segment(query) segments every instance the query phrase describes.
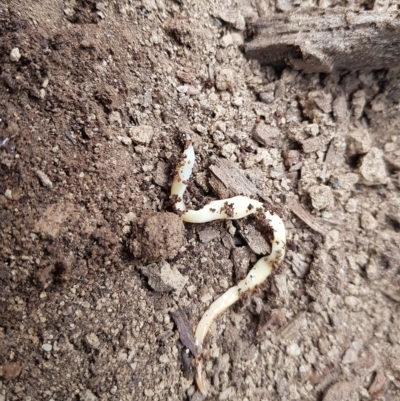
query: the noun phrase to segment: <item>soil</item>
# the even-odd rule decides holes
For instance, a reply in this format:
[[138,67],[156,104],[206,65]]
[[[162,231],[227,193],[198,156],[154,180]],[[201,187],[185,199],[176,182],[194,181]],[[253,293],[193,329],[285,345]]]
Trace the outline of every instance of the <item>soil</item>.
[[[213,324],[206,344],[210,354],[207,360],[208,400],[400,400],[400,73],[388,70],[307,74],[287,68],[280,70],[246,59],[242,51],[246,24],[263,14],[293,9],[299,2],[226,1],[224,14],[206,0],[176,0],[111,1],[101,3],[89,0],[4,1],[0,5],[0,400],[200,400],[205,398],[197,392],[189,353],[181,342],[173,316],[179,309],[194,328],[209,304],[237,281],[258,258],[246,240],[246,229],[234,221],[176,227],[179,245],[166,236],[148,233],[141,238],[140,223],[144,216],[171,210],[168,202],[171,173],[183,149],[181,133],[190,131],[195,142],[196,166],[185,201],[194,209],[217,195],[211,185],[213,160],[228,158],[257,189],[258,195],[283,211],[289,242],[284,266],[263,286],[233,307]],[[147,248],[150,259],[166,258],[152,264],[132,255],[132,242],[151,236],[154,250]],[[345,2],[320,2],[321,7],[341,6]],[[310,213],[293,213],[294,203]],[[353,9],[364,7],[367,2],[353,2]]]

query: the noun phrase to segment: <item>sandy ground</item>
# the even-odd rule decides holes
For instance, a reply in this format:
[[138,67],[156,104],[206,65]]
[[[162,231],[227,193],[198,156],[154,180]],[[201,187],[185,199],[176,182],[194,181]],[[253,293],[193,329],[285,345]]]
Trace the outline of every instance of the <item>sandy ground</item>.
[[[387,70],[306,75],[288,68],[279,71],[245,58],[241,50],[244,40],[245,26],[266,13],[294,7],[292,2],[226,1],[228,15],[206,0],[159,0],[94,2],[83,0],[31,2],[7,0],[0,3],[0,390],[0,400],[203,400],[194,382],[190,356],[180,341],[172,313],[181,309],[194,328],[209,304],[233,284],[257,260],[259,231],[251,232],[252,222],[220,222],[170,227],[172,235],[152,244],[146,259],[134,244],[146,247],[143,218],[170,210],[168,202],[171,172],[182,150],[181,132],[190,132],[195,142],[196,165],[186,199],[193,209],[221,194],[209,168],[219,159],[230,160],[257,190],[257,196],[281,209],[290,242],[284,264],[267,284],[220,317],[212,327],[206,344],[210,352],[206,365],[209,400],[400,400],[400,197],[400,74]],[[301,219],[293,211],[300,207],[309,214]],[[327,1],[325,6],[345,4]],[[168,238],[177,239],[166,247]]]

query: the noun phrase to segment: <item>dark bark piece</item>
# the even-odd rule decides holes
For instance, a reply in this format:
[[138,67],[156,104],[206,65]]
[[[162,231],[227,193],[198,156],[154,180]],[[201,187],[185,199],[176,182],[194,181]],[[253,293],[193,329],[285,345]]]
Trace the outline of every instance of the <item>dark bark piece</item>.
[[280,14],[258,20],[254,27],[257,33],[254,39],[245,45],[245,51],[248,57],[258,59],[261,63],[282,67],[289,65],[298,70],[303,70],[308,73],[315,72],[330,72],[334,70],[344,70],[395,68],[399,66],[400,58],[400,22],[398,10],[379,10],[357,12],[346,9],[335,9],[333,10],[311,10],[307,13],[303,12]]
[[328,229],[325,227],[320,223],[319,222],[316,217],[311,214],[301,206],[298,202],[291,198],[288,202],[288,206],[291,211],[298,217],[307,225],[315,231],[325,236],[328,232]]
[[191,325],[183,311],[178,309],[177,311],[172,314],[173,319],[177,327],[182,344],[189,349],[194,356],[197,357],[197,351],[195,343],[195,337],[194,339],[193,329]]
[[[225,199],[227,197],[231,197],[239,195],[253,196],[257,195],[263,198],[261,191],[255,187],[255,185],[244,176],[237,166],[233,162],[226,159],[215,159],[213,164],[210,167],[211,172],[213,173],[213,177],[217,178],[221,183],[223,187],[216,191],[220,196],[220,192],[224,192],[224,195],[229,195],[221,197],[221,199]],[[211,178],[210,185],[214,182]]]
[[226,187],[221,180],[219,180],[216,176],[212,175],[209,179],[209,184],[213,191],[217,195],[219,199],[226,199],[232,197],[232,192],[228,189]]

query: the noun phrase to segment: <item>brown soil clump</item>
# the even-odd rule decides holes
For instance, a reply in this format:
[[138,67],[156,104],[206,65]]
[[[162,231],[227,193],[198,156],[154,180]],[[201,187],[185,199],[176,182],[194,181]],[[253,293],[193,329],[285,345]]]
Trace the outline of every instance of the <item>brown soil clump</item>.
[[132,236],[130,243],[130,249],[135,258],[148,262],[154,262],[173,259],[177,254],[182,244],[185,230],[184,225],[179,216],[169,212],[157,213],[146,216],[138,220],[133,229]]

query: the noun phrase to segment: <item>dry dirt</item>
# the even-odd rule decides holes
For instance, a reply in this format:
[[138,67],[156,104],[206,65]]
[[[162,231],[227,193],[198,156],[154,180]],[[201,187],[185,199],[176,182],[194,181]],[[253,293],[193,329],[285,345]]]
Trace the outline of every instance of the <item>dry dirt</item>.
[[[95,2],[91,0],[45,0],[38,2],[3,0],[0,4],[0,228],[0,400],[199,400],[188,355],[171,316],[181,308],[194,328],[210,302],[224,292],[257,258],[246,239],[246,225],[233,223],[186,224],[175,258],[148,264],[133,258],[131,244],[141,233],[136,224],[145,214],[168,211],[170,173],[182,149],[179,132],[191,130],[196,144],[196,166],[187,199],[194,208],[217,195],[210,185],[210,167],[216,158],[230,159],[252,183],[261,197],[282,209],[290,243],[283,269],[264,286],[219,318],[208,335],[209,358],[206,364],[210,400],[400,400],[400,196],[400,73],[385,70],[306,75],[288,68],[281,71],[260,65],[241,54],[245,25],[266,13],[299,7],[300,1],[224,1],[228,13],[221,13],[213,3],[203,0],[159,0]],[[299,204],[313,216],[314,230],[292,212]],[[346,5],[345,1],[319,1],[321,7]],[[303,7],[316,4],[312,0],[300,3]]]

